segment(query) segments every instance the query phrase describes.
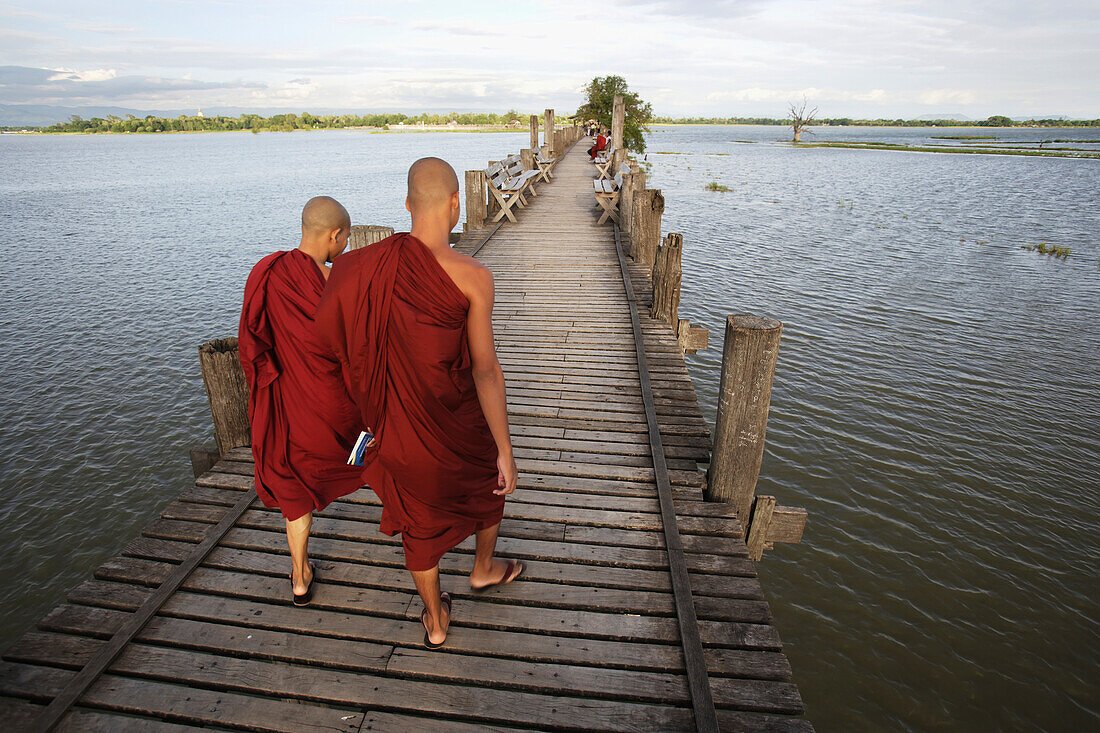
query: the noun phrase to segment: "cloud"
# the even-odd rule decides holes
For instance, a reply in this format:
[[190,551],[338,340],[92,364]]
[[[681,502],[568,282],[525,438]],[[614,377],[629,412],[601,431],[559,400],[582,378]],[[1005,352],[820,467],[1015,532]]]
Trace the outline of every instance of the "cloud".
[[218,82],[151,76],[117,76],[113,69],[77,70],[10,67],[0,67],[0,101],[19,104],[92,103],[117,103],[123,101],[176,101],[180,94],[216,90],[262,90],[268,86],[258,82]]
[[73,22],[71,23],[66,23],[65,27],[73,30],[112,35],[118,35],[138,33],[143,32],[143,29],[134,26],[96,22]]
[[116,69],[96,69],[81,71],[70,69],[56,69],[56,73],[48,78],[47,81],[63,81],[67,80],[84,82],[89,81],[103,81],[116,78],[117,74]]
[[498,37],[506,35],[501,31],[494,30],[457,23],[420,22],[413,25],[414,30],[433,32],[439,32],[452,35],[479,37],[485,36]]

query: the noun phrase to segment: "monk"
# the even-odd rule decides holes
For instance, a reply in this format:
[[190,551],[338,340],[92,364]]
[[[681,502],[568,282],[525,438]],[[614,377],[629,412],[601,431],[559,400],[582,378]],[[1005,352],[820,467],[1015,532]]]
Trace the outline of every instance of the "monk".
[[588,153],[590,156],[590,161],[593,161],[598,153],[606,149],[608,141],[604,131],[601,129],[598,133],[594,145],[588,149]]
[[324,196],[309,199],[302,212],[301,241],[297,249],[272,253],[256,263],[247,280],[239,329],[239,355],[250,391],[249,408],[257,493],[266,507],[278,507],[284,517],[292,565],[292,602],[301,607],[310,602],[318,570],[308,559],[308,544],[313,512],[363,486],[359,468],[347,465],[348,455],[359,433],[359,415],[346,390],[339,365],[318,338],[313,318],[330,272],[328,265],[346,248],[350,231],[350,218],[345,208],[332,198]]
[[506,496],[516,489],[517,471],[509,434],[504,377],[495,351],[491,320],[494,297],[493,274],[474,259],[451,250],[448,235],[460,219],[459,182],[452,167],[439,158],[423,158],[409,168],[406,207],[412,215],[411,233],[398,233],[378,243],[342,256],[336,263],[315,318],[319,332],[340,361],[349,393],[360,410],[362,424],[373,428],[374,441],[366,450],[363,478],[382,500],[381,531],[392,536],[400,532],[407,566],[424,604],[425,647],[442,646],[450,623],[451,596],[441,593],[438,564],[443,554],[476,533],[476,554],[468,582],[475,592],[514,580],[525,569],[521,563],[496,559],[493,555]]

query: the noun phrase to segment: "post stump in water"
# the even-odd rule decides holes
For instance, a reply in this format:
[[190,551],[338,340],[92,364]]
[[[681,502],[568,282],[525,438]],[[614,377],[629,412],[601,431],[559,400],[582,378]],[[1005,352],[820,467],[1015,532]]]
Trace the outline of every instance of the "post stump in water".
[[394,228],[392,227],[377,225],[355,225],[351,227],[350,249],[353,250],[368,246],[383,240],[394,234]]
[[782,326],[778,320],[745,314],[738,314],[727,317],[719,391],[719,401],[712,458],[708,474],[706,500],[732,503],[743,528],[747,532],[764,449],[771,390],[776,364]]
[[487,193],[485,172],[481,170],[467,170],[465,174],[466,222],[466,231],[480,228],[485,226],[487,215]]
[[666,322],[675,330],[679,329],[678,308],[681,292],[682,270],[681,264],[683,236],[677,233],[670,233],[658,248],[652,273],[653,302],[650,312],[651,318]]
[[661,219],[665,202],[660,190],[654,189],[645,189],[634,193],[632,201],[630,233],[631,237],[631,257],[648,269],[652,269],[661,233]]
[[239,356],[237,337],[212,340],[198,347],[201,369],[213,420],[218,451],[222,457],[233,448],[252,445],[248,414],[249,393]]

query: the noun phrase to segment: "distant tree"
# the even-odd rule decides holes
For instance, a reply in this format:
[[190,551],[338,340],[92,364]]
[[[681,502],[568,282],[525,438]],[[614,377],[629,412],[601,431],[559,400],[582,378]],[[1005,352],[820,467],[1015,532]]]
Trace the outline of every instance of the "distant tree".
[[807,113],[807,102],[804,97],[801,106],[797,106],[793,103],[789,103],[789,112],[791,117],[793,130],[793,142],[800,142],[803,131],[813,134],[811,130],[805,129],[816,122],[815,117],[818,110],[816,106]]
[[586,101],[576,112],[575,117],[581,120],[594,119],[601,125],[611,129],[614,96],[619,95],[623,97],[625,108],[623,139],[623,145],[638,154],[645,151],[644,133],[649,131],[648,124],[653,117],[651,104],[641,100],[637,94],[630,91],[623,77],[610,75],[605,77],[596,77],[585,88]]
[[1012,119],[1006,116],[1000,115],[995,115],[990,117],[984,122],[979,124],[983,126],[994,127],[1012,127],[1014,123]]

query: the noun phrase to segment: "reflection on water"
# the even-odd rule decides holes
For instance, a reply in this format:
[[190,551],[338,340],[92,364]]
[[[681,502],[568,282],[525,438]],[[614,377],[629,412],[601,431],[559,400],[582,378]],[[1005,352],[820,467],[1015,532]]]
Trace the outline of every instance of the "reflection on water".
[[[785,322],[760,490],[811,511],[804,542],[770,551],[760,571],[812,720],[823,730],[915,728],[1087,728],[1096,726],[1097,605],[1091,579],[1096,568],[1100,414],[1097,307],[1100,283],[1099,161],[791,148],[780,128],[656,128],[649,141],[650,184],[666,196],[665,230],[685,234],[683,315],[711,328],[713,348],[690,360],[705,410],[713,415],[724,314],[767,313]],[[188,482],[187,448],[212,441],[195,348],[200,342],[234,332],[241,290],[250,265],[269,251],[296,245],[299,206],[312,195],[326,192],[347,204],[356,222],[403,226],[403,172],[421,154],[440,154],[462,171],[526,145],[527,135],[326,133],[0,138],[7,176],[0,183],[0,220],[5,258],[0,299],[6,369],[0,375],[0,512],[5,569],[17,591],[0,600],[4,647],[145,525]],[[973,130],[818,129],[818,138],[927,143],[932,134],[983,134]],[[1090,130],[1011,130],[1012,140],[1100,136]],[[1073,248],[1065,262],[1020,249],[1039,241]],[[733,190],[704,192],[711,180]]]

